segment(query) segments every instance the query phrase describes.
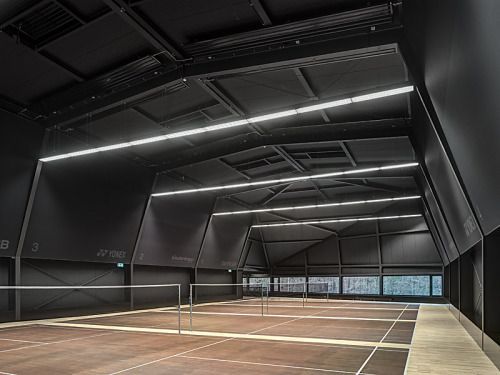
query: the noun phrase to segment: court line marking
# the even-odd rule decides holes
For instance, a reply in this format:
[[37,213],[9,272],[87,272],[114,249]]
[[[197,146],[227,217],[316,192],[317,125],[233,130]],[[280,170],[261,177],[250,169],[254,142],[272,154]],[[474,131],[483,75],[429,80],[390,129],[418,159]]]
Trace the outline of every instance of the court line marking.
[[[181,355],[176,358],[182,358],[199,360],[212,361],[233,363],[260,366],[275,367],[292,369],[313,371],[322,372],[334,373],[351,374],[356,374],[355,372],[349,371],[345,371],[329,369],[325,369],[308,367],[274,364],[258,362],[254,362],[231,360],[210,358],[191,356],[187,356]],[[365,375],[375,375],[371,374],[363,373]]]
[[[377,350],[379,346],[377,345],[370,354],[364,362],[356,374],[357,375],[361,374],[363,370],[366,366]],[[397,322],[397,319],[391,326],[384,336],[382,338],[379,343],[379,345],[381,344],[388,335]],[[403,310],[398,317],[398,319],[402,316],[409,304],[407,304],[405,308]]]
[[[366,346],[373,347],[379,343],[375,341],[367,341],[317,338],[285,336],[255,335],[251,333],[230,333],[206,331],[195,331],[183,330],[180,334],[188,336],[223,337],[246,339],[255,339],[269,341],[286,341],[302,343],[330,344],[334,345],[337,344],[349,346]],[[71,323],[55,323],[43,323],[47,325],[65,327],[88,328],[107,330],[133,332],[156,333],[165,334],[178,334],[178,330],[170,329],[146,328],[135,327],[98,325]],[[386,348],[405,349],[409,349],[409,344],[383,342],[380,346]]]
[[24,340],[14,339],[0,338],[0,341],[6,341],[21,342],[26,343],[39,344],[43,344],[47,342],[33,341]]
[[[363,307],[341,306],[318,306],[286,305],[281,305],[269,304],[269,307],[280,308],[285,308],[316,309],[336,309],[359,310],[372,310],[395,311],[401,311],[403,308],[393,308],[371,307]],[[262,306],[261,304],[255,305],[238,302],[234,302],[229,305],[233,306],[258,307]],[[210,305],[211,306],[222,304],[223,303],[213,303],[207,304],[193,305],[193,308]],[[412,309],[408,309],[405,311],[418,311],[418,309]],[[228,304],[225,304],[226,306],[230,303],[226,303]]]
[[[309,315],[305,315],[303,319],[315,319],[338,320],[360,320],[375,321],[394,322],[396,319],[376,318],[370,318],[348,317],[314,316]],[[236,316],[243,316],[262,317],[262,314],[252,313],[237,313],[215,312],[197,312],[193,311],[193,315],[197,314],[200,315],[213,315]],[[299,315],[294,315],[272,314],[264,314],[264,317],[279,318],[293,318],[302,317]],[[415,323],[417,320],[408,320],[399,320],[399,322],[404,322]],[[171,311],[161,311],[162,313],[166,313],[177,314],[177,312]],[[189,314],[189,311],[181,311],[181,314]]]
[[0,350],[0,353],[2,353],[21,350],[38,347],[56,344],[64,343],[74,341],[82,340],[90,338],[108,335],[114,334],[112,333],[100,333],[102,334],[90,335],[88,336],[69,339],[52,342],[44,343],[33,345],[24,346],[19,348],[8,349],[4,350]]
[[[327,303],[334,302],[359,304],[357,303],[368,304],[397,304],[403,306],[406,304],[404,302],[390,301],[365,300],[343,299],[333,299],[329,298],[328,301],[325,299],[318,299],[310,297],[310,300],[314,300],[316,302]],[[296,301],[298,299],[292,297],[288,298],[284,297],[270,297],[270,301],[272,299],[280,300],[278,299],[287,300],[292,300]],[[409,303],[409,305],[414,305],[418,306],[423,303],[414,302],[416,303]],[[433,305],[443,305],[441,304],[430,304]]]
[[0,371],[0,375],[17,375],[13,373],[3,372]]
[[[165,360],[172,358],[198,350],[225,342],[230,341],[235,339],[234,336],[226,339],[209,344],[180,353],[152,361],[139,365],[138,365],[109,374],[110,375],[114,375],[125,372],[159,362]],[[267,327],[248,333],[247,336],[252,334],[257,333],[266,329],[271,328],[282,325],[289,322],[283,322],[278,324]],[[295,319],[288,321],[291,322],[299,319]]]

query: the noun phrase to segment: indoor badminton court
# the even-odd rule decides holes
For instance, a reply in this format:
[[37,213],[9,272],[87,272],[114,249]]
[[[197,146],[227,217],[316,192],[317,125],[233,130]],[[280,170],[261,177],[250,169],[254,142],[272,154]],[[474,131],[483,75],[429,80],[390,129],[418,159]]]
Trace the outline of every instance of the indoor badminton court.
[[500,56],[498,46],[500,2],[493,0],[210,0],[4,0],[0,2],[0,375],[169,374],[217,375],[226,374],[500,375],[500,107]]

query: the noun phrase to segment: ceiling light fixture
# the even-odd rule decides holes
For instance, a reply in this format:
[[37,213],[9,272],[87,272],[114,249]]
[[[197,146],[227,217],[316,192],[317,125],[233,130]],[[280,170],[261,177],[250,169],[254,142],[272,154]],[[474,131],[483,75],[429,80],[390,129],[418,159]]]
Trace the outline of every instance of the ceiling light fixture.
[[411,168],[420,165],[416,162],[410,162],[412,163],[398,164],[367,168],[333,172],[311,175],[299,176],[293,177],[259,181],[234,184],[199,188],[155,193],[151,195],[154,197],[168,196],[193,193],[206,192],[218,190],[224,190],[235,189],[245,187],[284,183],[317,179],[346,175],[357,174],[395,169]]
[[419,199],[422,197],[419,194],[414,196],[409,196],[386,198],[379,199],[363,200],[340,202],[336,202],[321,204],[315,204],[295,206],[255,209],[251,210],[232,211],[213,213],[213,216],[218,216],[235,215],[255,213],[275,212],[280,211],[299,210],[319,208],[353,205],[358,205],[375,203],[379,203],[399,201]]
[[259,224],[250,226],[253,228],[261,228],[280,227],[285,226],[308,225],[312,225],[334,223],[353,222],[362,221],[389,220],[420,217],[421,217],[421,214],[410,214],[408,215],[382,216],[374,217],[349,218],[341,219],[317,220],[308,221],[290,222],[284,222],[265,224]]
[[364,95],[347,98],[289,110],[272,113],[224,123],[193,129],[168,134],[127,142],[106,146],[98,147],[41,158],[39,160],[42,162],[48,162],[113,150],[121,149],[151,143],[209,132],[246,125],[252,123],[263,122],[285,117],[294,116],[299,114],[331,108],[346,105],[353,103],[376,99],[412,92],[415,88],[411,85],[394,89],[386,90]]

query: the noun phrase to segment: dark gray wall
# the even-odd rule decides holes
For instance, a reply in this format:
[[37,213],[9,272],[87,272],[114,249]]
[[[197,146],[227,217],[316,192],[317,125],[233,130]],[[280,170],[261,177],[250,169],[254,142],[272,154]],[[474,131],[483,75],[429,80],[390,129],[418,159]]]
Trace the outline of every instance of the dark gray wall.
[[[371,223],[371,234],[351,235],[352,232],[358,232],[351,227],[341,233],[341,237],[332,236],[275,264],[273,270],[273,274],[316,275],[334,275],[339,273],[339,258],[341,267],[341,273],[345,275],[364,274],[414,274],[423,273],[441,274],[443,262],[439,252],[423,218],[414,218],[384,222],[380,221],[379,226],[380,233],[377,237],[376,223]],[[362,223],[363,232],[367,230],[366,223]],[[379,256],[379,242],[380,244],[380,259]],[[349,235],[343,235],[346,231]]]
[[498,202],[500,189],[500,159],[498,155],[498,141],[500,137],[500,108],[497,103],[500,90],[500,76],[497,71],[500,61],[500,50],[498,46],[498,19],[500,15],[500,1],[461,0],[463,1],[443,0],[438,2],[431,0],[405,0],[404,27],[418,72],[422,76],[458,170],[473,203],[473,208],[485,233],[489,233],[500,225],[500,205],[492,202]]
[[1,178],[0,189],[0,257],[15,255],[27,201],[43,137],[43,131],[40,126],[6,112],[0,110],[0,174]]
[[184,267],[194,267],[211,213],[214,202],[214,197],[209,195],[191,195],[153,198],[145,219],[143,232],[137,252],[136,264]]
[[439,140],[438,135],[434,130],[421,102],[415,96],[412,105],[412,115],[414,119],[413,135],[412,140],[424,168],[428,173],[432,187],[436,194],[436,197],[448,224],[456,244],[460,252],[464,253],[481,239],[481,234],[474,221],[473,214],[469,208],[465,197],[455,176],[448,158]]
[[[200,268],[227,269],[236,269],[243,249],[250,225],[252,224],[252,215],[236,215],[234,216],[213,216],[208,227],[205,240],[202,247],[199,265]],[[233,203],[224,201],[218,201],[215,209],[219,211],[228,210],[240,210],[245,208]]]
[[109,262],[129,262],[146,202],[151,189],[152,175],[149,171],[120,159],[103,155],[64,160],[44,164],[35,198],[34,205],[22,257],[31,258]]

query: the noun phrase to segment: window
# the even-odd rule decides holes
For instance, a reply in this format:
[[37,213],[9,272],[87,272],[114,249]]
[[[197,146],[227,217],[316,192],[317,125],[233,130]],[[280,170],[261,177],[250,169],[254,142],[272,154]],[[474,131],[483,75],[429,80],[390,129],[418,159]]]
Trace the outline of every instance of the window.
[[391,295],[414,296],[430,296],[430,277],[426,275],[422,276],[409,275],[405,276],[383,276],[383,291],[384,295]]
[[247,291],[260,292],[261,290],[261,286],[259,285],[262,285],[266,287],[270,284],[270,278],[268,277],[249,277],[243,279],[243,285],[244,283],[247,290]]
[[339,277],[309,277],[308,282],[308,289],[309,293],[339,293]]
[[432,278],[432,296],[441,296],[443,295],[442,286],[442,276],[440,275],[433,275]]
[[379,294],[379,276],[362,276],[358,277],[352,276],[344,277],[342,279],[343,294]]
[[275,291],[300,293],[304,292],[305,285],[306,281],[305,277],[281,277],[275,279],[278,284],[273,286]]

